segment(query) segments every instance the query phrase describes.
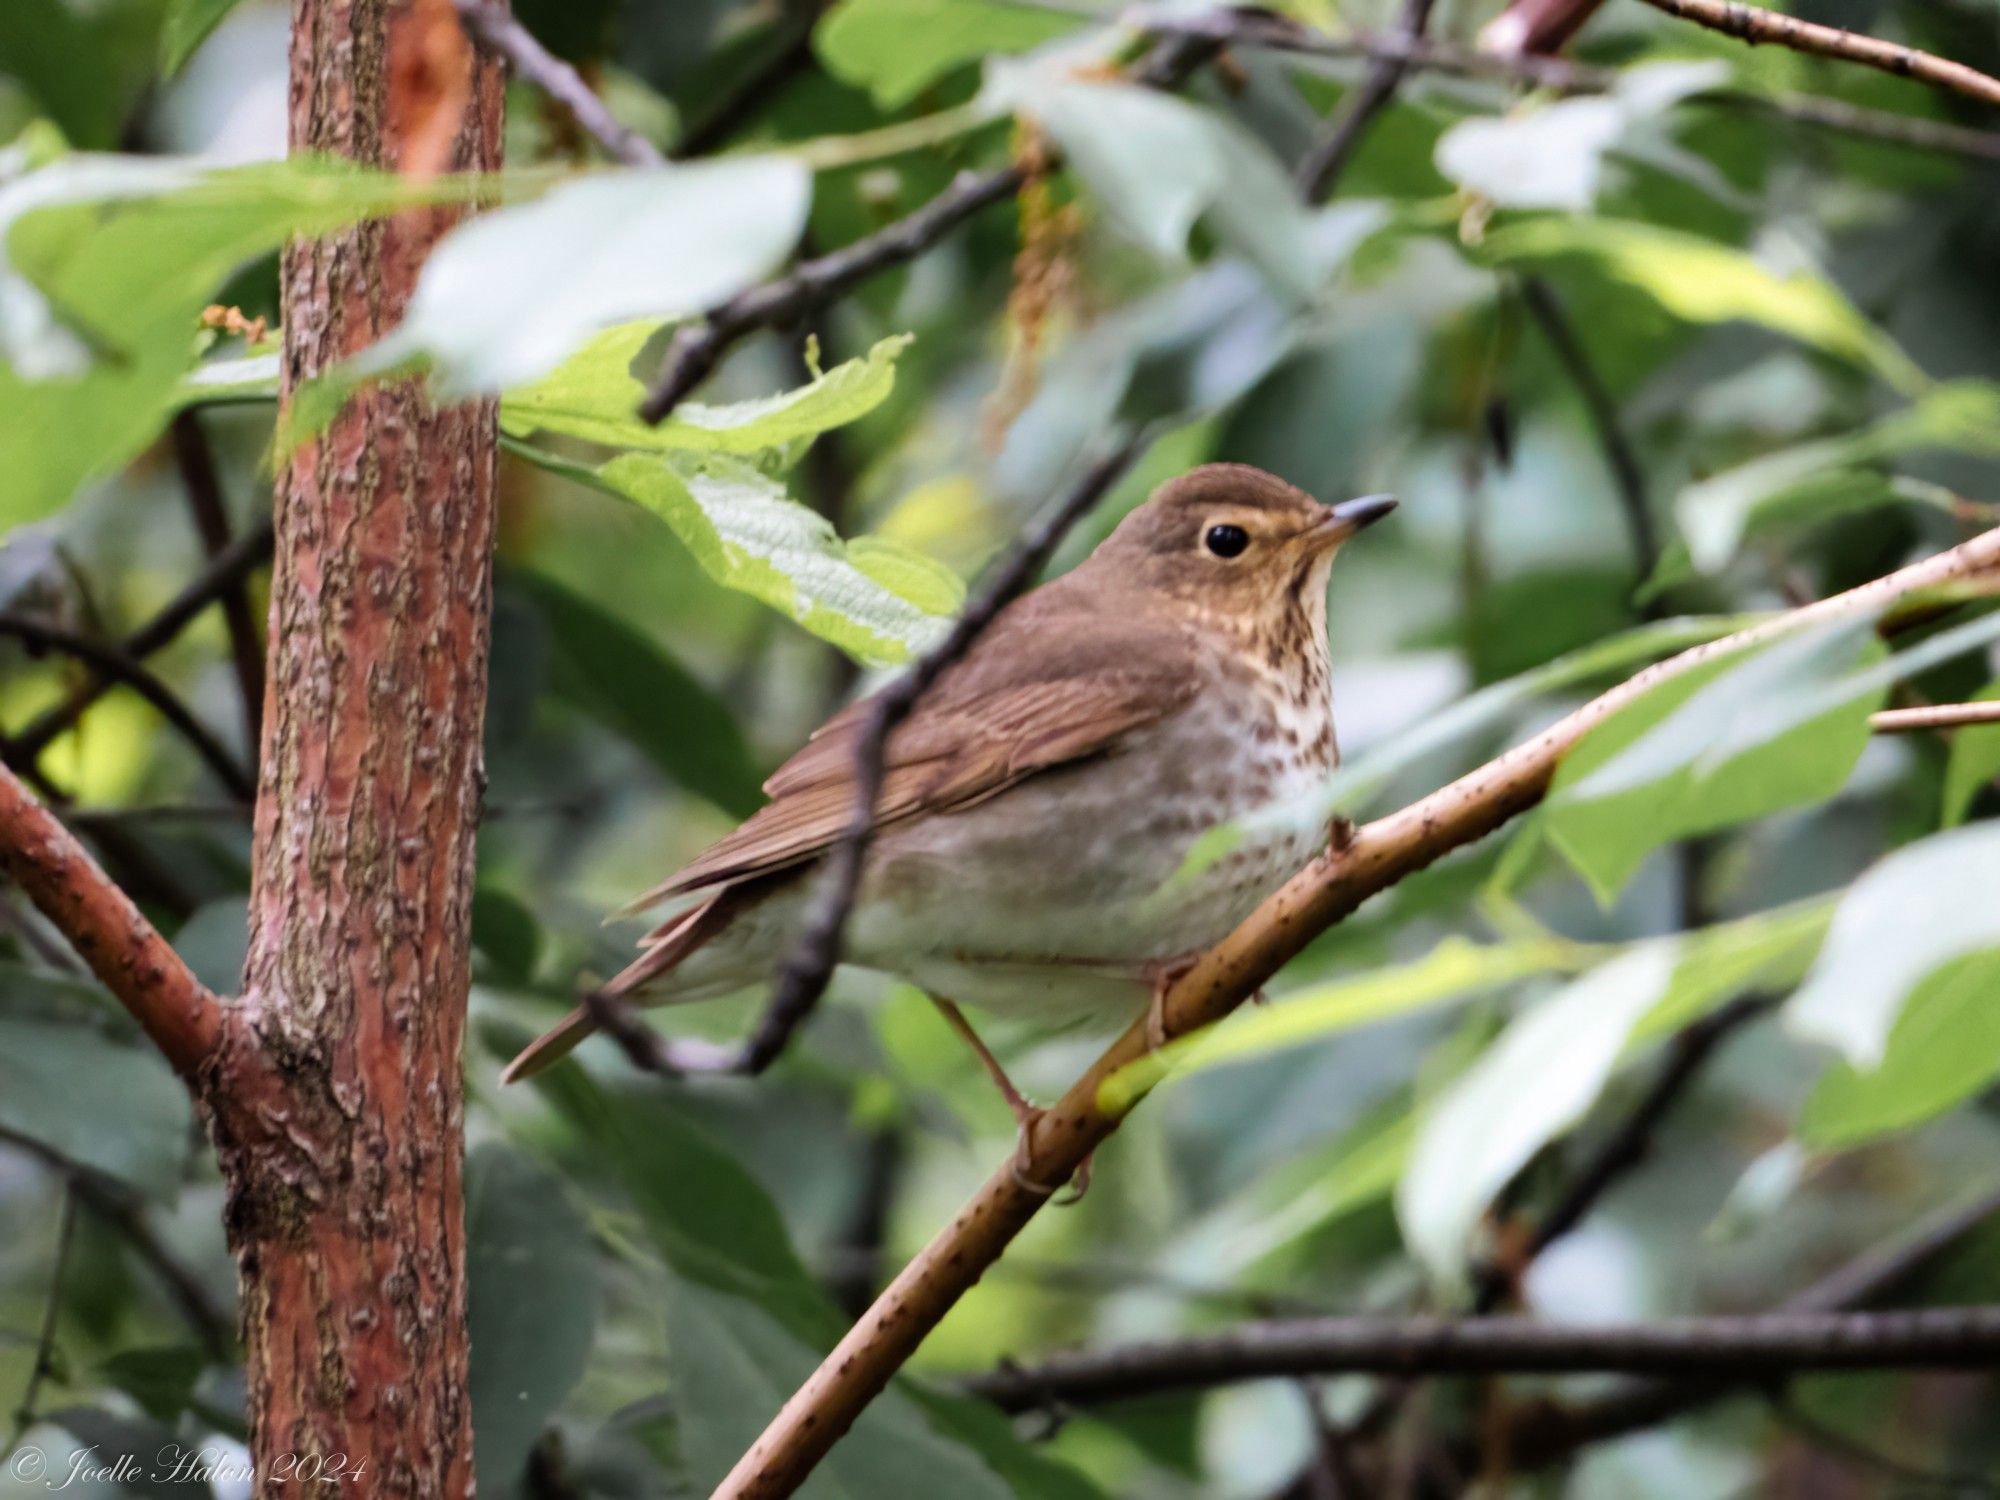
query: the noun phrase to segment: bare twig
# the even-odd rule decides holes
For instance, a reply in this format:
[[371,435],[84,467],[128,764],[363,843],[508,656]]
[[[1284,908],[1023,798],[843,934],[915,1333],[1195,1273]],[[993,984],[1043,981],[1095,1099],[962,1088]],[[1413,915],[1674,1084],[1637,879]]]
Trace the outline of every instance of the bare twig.
[[1668,14],[1735,37],[1752,45],[1774,44],[1805,53],[1848,61],[1966,95],[1991,105],[2000,105],[2000,80],[1966,65],[1909,47],[1730,0],[1644,0],[1648,4]]
[[779,39],[711,109],[689,125],[676,142],[673,154],[677,158],[698,157],[713,151],[753,120],[788,82],[802,72],[812,60],[811,36],[817,19],[817,6],[811,4],[792,6],[777,24]]
[[[117,644],[126,658],[141,660],[173,641],[196,616],[238,584],[270,555],[274,530],[268,517],[238,537],[210,561],[205,569],[155,615]],[[8,742],[11,750],[21,755],[17,765],[29,762],[81,718],[83,714],[116,680],[95,670],[92,676],[64,701],[33,720]]]
[[1646,492],[1642,469],[1620,426],[1617,408],[1571,326],[1556,295],[1543,279],[1529,275],[1520,282],[1524,303],[1582,399],[1601,448],[1612,471],[1640,582],[1653,576],[1660,554],[1657,531]]
[[[1366,76],[1330,131],[1309,151],[1296,170],[1295,179],[1302,195],[1311,203],[1323,200],[1343,173],[1367,128],[1392,99],[1410,65],[1410,58],[1384,55],[1373,58]],[[1413,49],[1421,43],[1435,0],[1404,0],[1395,35]]]
[[[1092,465],[1065,497],[1031,525],[989,573],[942,641],[876,696],[855,743],[855,790],[849,822],[826,856],[812,900],[750,1039],[740,1049],[688,1051],[685,1043],[662,1044],[668,1072],[760,1072],[776,1058],[823,993],[840,958],[843,937],[874,831],[875,807],[882,788],[888,738],[931,686],[970,649],[1002,609],[1035,579],[1068,531],[1102,499],[1144,446],[1144,433],[1135,431]],[[655,1056],[650,1043],[636,1050],[618,1030],[613,1032],[636,1063]],[[599,994],[592,1005],[599,1022],[619,1005]]]
[[568,109],[579,125],[601,144],[608,154],[630,167],[649,168],[665,165],[665,156],[639,133],[621,124],[573,66],[551,54],[504,6],[491,0],[452,0],[468,38],[483,49],[505,60],[515,75],[530,82]]
[[160,678],[122,648],[28,616],[0,612],[0,636],[13,637],[35,652],[57,651],[86,663],[105,679],[128,686],[146,699],[195,751],[234,795],[247,799],[255,795],[255,778]]
[[[1881,609],[1912,591],[1965,578],[2000,564],[2000,529],[1873,581],[1651,666],[1503,755],[1400,811],[1369,824],[1287,883],[1174,983],[1163,998],[1161,1030],[1168,1039],[1213,1023],[1234,1009],[1309,942],[1375,895],[1459,847],[1472,843],[1540,801],[1564,755],[1594,726],[1659,683],[1715,659],[1818,621]],[[792,1493],[933,1328],[1048,1201],[1029,1184],[1066,1181],[1123,1117],[1100,1103],[1104,1081],[1148,1053],[1156,1028],[1141,1017],[1032,1126],[1023,1142],[952,1221],[912,1260],[780,1412],[715,1493],[715,1500],[773,1500]]]
[[11,770],[0,769],[0,864],[138,1022],[176,1070],[190,1080],[220,1038],[223,1019],[220,1006],[161,935],[52,814],[28,792]]
[[1030,1366],[1011,1365],[967,1380],[963,1388],[1011,1410],[1031,1409],[1049,1398],[1077,1405],[1264,1378],[1363,1373],[1426,1376],[1484,1373],[1565,1373],[1726,1374],[1745,1378],[1814,1370],[1989,1367],[2000,1361],[2000,1307],[1957,1307],[1877,1312],[1830,1312],[1669,1318],[1624,1324],[1551,1324],[1530,1318],[1340,1317],[1241,1324],[1218,1333],[1053,1355]]
[[1919,706],[1878,711],[1870,716],[1870,729],[1876,733],[1904,733],[1922,730],[1970,727],[2000,724],[2000,699]]
[[[220,479],[208,440],[193,409],[180,412],[169,426],[170,441],[197,530],[210,564],[229,551],[231,532]],[[240,577],[219,595],[242,703],[246,753],[254,771],[259,746],[263,693],[263,649],[251,606],[247,578]]]
[[62,1290],[73,1244],[77,1210],[77,1196],[72,1185],[66,1183],[58,1225],[50,1287],[27,1383],[13,1416],[13,1423],[2,1457],[12,1457],[21,1440],[37,1419],[41,1389],[47,1378],[56,1372],[55,1346],[61,1308]]
[[[1015,163],[990,172],[961,172],[947,189],[910,214],[845,247],[798,263],[789,273],[724,301],[676,333],[665,354],[659,375],[639,409],[642,419],[658,424],[714,370],[724,355],[755,330],[785,327],[868,279],[915,259],[985,208],[1015,196],[1030,176],[1027,166]],[[1145,86],[1169,87],[1181,80],[1216,49],[1206,38],[1175,38],[1157,47],[1133,70],[1132,81]]]

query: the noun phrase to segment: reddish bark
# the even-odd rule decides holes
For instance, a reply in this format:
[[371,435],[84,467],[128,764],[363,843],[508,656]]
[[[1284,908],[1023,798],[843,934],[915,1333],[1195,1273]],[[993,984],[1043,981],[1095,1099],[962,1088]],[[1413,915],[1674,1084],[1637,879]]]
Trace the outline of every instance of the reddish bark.
[[[408,382],[367,391],[281,474],[245,996],[236,1021],[203,1076],[229,1196],[228,1229],[240,1266],[249,1414],[262,1494],[462,1496],[472,1491],[461,1178],[463,1106],[460,1069],[488,646],[495,451],[491,403],[436,409]],[[493,65],[436,45],[425,0],[294,0],[291,78],[292,147],[400,169],[436,154],[438,111],[457,112],[443,166],[459,171],[498,167],[501,85]],[[437,209],[289,248],[283,266],[286,389],[378,338],[400,318],[425,256],[456,215]],[[314,1476],[343,1459],[352,1477]]]

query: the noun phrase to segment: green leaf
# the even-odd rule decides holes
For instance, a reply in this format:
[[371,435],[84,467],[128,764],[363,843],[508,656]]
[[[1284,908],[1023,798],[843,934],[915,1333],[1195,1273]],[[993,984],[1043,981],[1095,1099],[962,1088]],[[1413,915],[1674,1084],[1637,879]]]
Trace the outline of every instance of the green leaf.
[[1833,1046],[1857,1069],[1880,1069],[1898,1016],[1919,986],[1953,961],[2000,947],[2000,903],[1986,898],[2000,886],[2000,823],[1980,823],[1934,835],[1892,853],[1857,879],[1842,899],[1816,965],[1786,1008],[1786,1022],[1797,1035]]
[[814,32],[814,49],[830,73],[846,82],[867,89],[881,108],[893,111],[908,103],[933,82],[961,66],[993,56],[1030,50],[1078,28],[1082,19],[1028,4],[1007,3],[1003,0],[843,0],[826,14]]
[[171,1425],[186,1407],[207,1361],[199,1349],[188,1346],[126,1348],[118,1351],[97,1365],[96,1378],[131,1397],[147,1415],[157,1421]]
[[496,392],[537,379],[564,363],[591,334],[633,320],[692,315],[758,281],[792,251],[803,231],[812,191],[811,173],[794,158],[772,155],[746,155],[658,169],[610,172],[564,183],[533,202],[503,207],[472,219],[441,240],[426,262],[402,324],[350,367],[374,375],[423,357],[431,362],[446,397]]
[[[712,579],[764,601],[866,664],[900,663],[938,639],[947,627],[935,571],[915,564],[891,574],[881,563],[893,544],[882,538],[871,544],[868,569],[859,566],[830,524],[811,509],[789,499],[783,485],[745,463],[724,457],[702,462],[677,457],[634,454],[616,458],[597,469],[591,482],[645,507],[667,523]],[[906,595],[882,581],[886,574],[902,582],[919,578],[922,585]]]
[[557,1180],[509,1148],[489,1142],[472,1151],[466,1163],[466,1221],[470,1376],[478,1483],[482,1490],[505,1492],[518,1478],[546,1423],[584,1373],[592,1347],[600,1298],[591,1232]]
[[1957,449],[1985,457],[2000,456],[2000,386],[1969,379],[1935,387],[1905,409],[1855,433],[1803,444],[1768,454],[1689,486],[1676,499],[1675,508],[1693,563],[1704,572],[1725,567],[1755,525],[1772,517],[1804,515],[1819,519],[1897,496],[1881,479],[1860,470],[1911,450],[1933,448]]
[[1237,1014],[1225,1023],[1180,1037],[1105,1078],[1099,1092],[1099,1108],[1121,1114],[1168,1073],[1191,1073],[1319,1041],[1348,1030],[1465,999],[1536,974],[1576,967],[1583,948],[1554,940],[1483,946],[1449,937],[1417,962],[1311,986],[1281,997],[1268,1007]]
[[[1947,828],[1964,822],[1977,796],[2000,772],[2000,724],[1962,727],[1952,731],[1943,788],[1941,822]],[[1973,701],[1993,701],[2000,698],[2000,680],[1979,691]]]
[[1171,96],[1127,83],[1084,82],[1048,66],[1024,64],[989,68],[988,98],[1034,119],[1059,145],[1066,161],[1125,232],[1163,258],[1183,260],[1190,231],[1204,215],[1219,239],[1258,267],[1273,284],[1303,302],[1323,289],[1333,266],[1314,240],[1313,220],[1270,151],[1234,121]]
[[2000,950],[1989,950],[1947,962],[1914,983],[1890,1031],[1879,1065],[1863,1072],[1844,1060],[1836,1061],[1819,1080],[1804,1107],[1798,1130],[1807,1145],[1824,1149],[1845,1149],[1920,1124],[1984,1090],[2000,1072],[2000,1008],[1993,1001],[2000,988]]
[[1398,1217],[1411,1250],[1441,1281],[1455,1282],[1463,1270],[1478,1222],[1488,1203],[1544,1145],[1583,1116],[1610,1075],[1640,1019],[1664,997],[1674,969],[1674,949],[1668,942],[1642,945],[1584,975],[1517,1019],[1475,1064],[1435,1101],[1423,1119],[1396,1197]]
[[0,323],[0,444],[10,471],[0,504],[0,530],[45,516],[62,505],[84,480],[124,465],[150,441],[182,394],[200,310],[239,265],[277,249],[289,236],[322,234],[400,207],[466,197],[474,187],[459,178],[421,184],[317,157],[214,170],[185,160],[91,156],[78,153],[0,187]]
[[804,386],[772,396],[723,405],[683,403],[658,426],[645,424],[635,414],[646,387],[631,371],[632,363],[662,324],[640,321],[600,333],[545,377],[505,392],[499,414],[504,431],[520,436],[548,432],[614,447],[652,451],[683,450],[743,454],[778,448],[857,420],[880,405],[893,389],[896,359],[912,340],[906,335],[883,338],[863,357],[842,363]]
[[1804,272],[1778,276],[1745,252],[1696,236],[1631,222],[1580,217],[1549,217],[1507,226],[1488,233],[1480,249],[1485,259],[1504,264],[1572,256],[1589,259],[1605,273],[1649,295],[1670,314],[1691,322],[1710,323],[1740,320],[1761,324],[1870,370],[1898,388],[1916,392],[1928,383],[1920,370],[1888,335],[1870,323],[1830,282]]
[[241,0],[170,0],[160,35],[160,70],[169,77],[177,73],[205,40]]
[[[30,1019],[10,1015],[0,1018],[0,1126],[42,1143],[68,1161],[124,1182],[150,1195],[165,1198],[178,1189],[186,1164],[192,1110],[185,1090],[159,1055],[144,1044],[116,1039],[90,1020]],[[0,993],[12,1009],[22,998],[48,993],[49,982],[14,968],[0,972]]]
[[605,609],[546,576],[522,573],[510,579],[531,596],[547,626],[554,651],[554,687],[559,694],[640,750],[672,780],[741,818],[761,804],[760,778],[750,750],[730,709],[662,647]]
[[509,891],[483,881],[475,887],[472,906],[472,942],[506,980],[522,985],[532,980],[541,955],[543,940],[540,925],[528,905]]
[[1880,700],[1883,686],[1861,679],[1851,668],[1880,654],[1869,620],[1864,617],[1797,631],[1755,651],[1725,655],[1668,679],[1598,725],[1563,759],[1539,823],[1603,902],[1609,903],[1652,850],[1673,841],[1828,797],[1842,785],[1869,738],[1868,715]]

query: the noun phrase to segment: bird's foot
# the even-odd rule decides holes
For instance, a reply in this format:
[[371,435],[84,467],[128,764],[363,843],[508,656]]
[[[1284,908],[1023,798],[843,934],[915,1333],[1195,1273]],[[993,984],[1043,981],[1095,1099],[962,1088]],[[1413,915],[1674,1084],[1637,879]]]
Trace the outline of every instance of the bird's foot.
[[1088,1185],[1091,1160],[1087,1157],[1068,1183],[1047,1184],[1035,1179],[1028,1170],[1032,1155],[1032,1135],[1035,1125],[1047,1111],[1033,1103],[1015,1086],[1002,1065],[975,1032],[957,1005],[936,995],[929,996],[952,1030],[964,1041],[994,1083],[1018,1125],[1018,1140],[1010,1165],[1010,1174],[1018,1187],[1037,1196],[1051,1197],[1069,1186],[1070,1196],[1054,1199],[1058,1207],[1079,1201]]
[[1094,1152],[1086,1156],[1066,1183],[1046,1183],[1031,1174],[1033,1127],[1047,1110],[1030,1106],[1019,1116],[1019,1130],[1016,1148],[1009,1162],[1010,1175],[1016,1186],[1034,1195],[1051,1199],[1053,1206],[1066,1207],[1080,1201],[1089,1188]]
[[1157,962],[1146,969],[1145,974],[1151,988],[1146,1021],[1147,1038],[1149,1050],[1158,1050],[1172,1039],[1167,1025],[1166,1002],[1173,985],[1193,968],[1201,954],[1193,953]]
[[1330,857],[1336,858],[1345,853],[1355,840],[1357,827],[1353,819],[1337,814],[1331,820],[1329,826],[1328,852]]

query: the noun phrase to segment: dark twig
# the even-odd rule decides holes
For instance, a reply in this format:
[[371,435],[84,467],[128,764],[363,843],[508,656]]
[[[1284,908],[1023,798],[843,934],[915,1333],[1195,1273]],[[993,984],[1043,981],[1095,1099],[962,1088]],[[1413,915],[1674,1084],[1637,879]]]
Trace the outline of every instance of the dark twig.
[[255,796],[255,778],[159,677],[122,648],[28,616],[0,612],[0,636],[14,637],[32,652],[58,651],[87,664],[107,680],[130,687],[151,704],[211,768],[234,795],[246,799]]
[[231,1320],[214,1301],[198,1276],[175,1257],[159,1238],[136,1203],[114,1183],[106,1181],[38,1140],[0,1125],[0,1143],[34,1158],[63,1177],[80,1203],[127,1242],[135,1254],[151,1268],[208,1354],[217,1361],[229,1358],[233,1351]]
[[506,61],[515,75],[528,81],[567,108],[580,126],[597,140],[610,156],[635,169],[664,166],[665,156],[640,134],[622,125],[571,65],[553,55],[504,7],[489,0],[453,0],[467,37],[481,48]]
[[1477,1373],[1577,1373],[1615,1371],[1660,1374],[1723,1374],[1744,1378],[1817,1370],[1986,1368],[2000,1362],[2000,1307],[1956,1307],[1876,1312],[1777,1313],[1747,1316],[1682,1317],[1612,1325],[1549,1324],[1532,1318],[1348,1317],[1243,1324],[1220,1333],[1058,1354],[1034,1364],[989,1372],[966,1382],[966,1389],[1011,1410],[1028,1409],[1047,1397],[1082,1404],[1265,1378],[1364,1373],[1437,1376]]
[[[117,644],[122,655],[135,661],[144,659],[174,640],[195,617],[237,585],[269,556],[274,534],[268,516],[238,537],[157,614]],[[9,741],[10,751],[19,753],[16,766],[29,762],[81,718],[86,709],[114,684],[114,678],[95,671],[91,679],[80,686],[63,702],[34,719]]]
[[1640,582],[1650,578],[1658,565],[1660,552],[1657,530],[1648,499],[1641,467],[1620,426],[1617,408],[1585,351],[1552,288],[1541,277],[1527,276],[1521,282],[1523,301],[1583,401],[1593,429],[1614,478]]
[[1525,1270],[1549,1246],[1578,1226],[1618,1181],[1647,1158],[1661,1126],[1720,1045],[1750,1021],[1767,1012],[1775,1002],[1771,996],[1753,995],[1736,999],[1681,1029],[1669,1043],[1666,1059],[1643,1096],[1614,1131],[1588,1157],[1551,1208],[1536,1225],[1510,1267],[1488,1267],[1477,1280],[1473,1308],[1482,1314],[1500,1303]]
[[[1407,58],[1384,55],[1372,58],[1367,74],[1328,133],[1305,155],[1294,175],[1302,196],[1314,204],[1324,199],[1345,170],[1364,133],[1379,113],[1390,103],[1411,63]],[[1435,0],[1404,0],[1395,35],[1412,47],[1421,43]]]
[[673,154],[676,158],[700,157],[722,146],[759,115],[786,83],[803,72],[812,60],[811,35],[817,19],[817,6],[797,6],[778,22],[779,41],[744,74],[717,104],[688,126],[676,142]]
[[[840,249],[799,262],[788,274],[731,297],[677,332],[668,347],[659,375],[640,408],[641,419],[657,425],[715,369],[725,354],[755,330],[786,327],[868,279],[915,259],[985,208],[1016,196],[1031,173],[1019,163],[983,173],[961,172],[947,189],[908,215]],[[1205,38],[1174,38],[1153,49],[1131,74],[1134,84],[1167,88],[1180,81],[1217,48]]]
[[78,1202],[74,1187],[66,1182],[58,1225],[50,1287],[27,1383],[13,1417],[13,1425],[2,1457],[11,1457],[35,1421],[42,1385],[56,1372],[55,1345],[61,1307],[63,1285],[73,1244]]
[[[231,532],[220,479],[207,438],[193,409],[180,412],[169,426],[170,440],[200,539],[210,564],[229,551]],[[219,595],[242,702],[246,749],[253,771],[259,750],[263,696],[263,651],[250,601],[246,578],[240,577]]]
[[[1035,521],[988,574],[942,641],[875,696],[855,743],[855,790],[849,823],[825,857],[811,902],[750,1039],[739,1048],[690,1047],[686,1041],[664,1043],[624,1011],[622,1004],[600,994],[589,998],[592,1014],[640,1066],[676,1073],[721,1072],[757,1074],[770,1065],[815,1006],[840,959],[845,928],[860,883],[865,856],[874,832],[874,811],[884,780],[887,741],[927,690],[969,650],[1005,605],[1032,583],[1069,530],[1100,501],[1141,450],[1147,435],[1142,430],[1127,436],[1089,468],[1066,497]],[[629,1036],[631,1027],[647,1033],[648,1041]]]

